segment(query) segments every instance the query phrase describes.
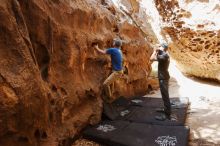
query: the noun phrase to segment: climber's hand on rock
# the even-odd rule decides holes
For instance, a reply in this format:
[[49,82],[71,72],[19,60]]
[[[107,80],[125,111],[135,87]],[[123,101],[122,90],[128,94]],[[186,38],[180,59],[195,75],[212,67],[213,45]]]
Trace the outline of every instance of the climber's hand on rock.
[[98,44],[94,45],[94,47],[95,49],[99,49]]
[[161,49],[159,47],[155,47],[154,50],[156,52],[157,52]]
[[99,48],[98,44],[94,45],[94,48],[99,52],[103,54],[106,54],[106,50],[103,50]]

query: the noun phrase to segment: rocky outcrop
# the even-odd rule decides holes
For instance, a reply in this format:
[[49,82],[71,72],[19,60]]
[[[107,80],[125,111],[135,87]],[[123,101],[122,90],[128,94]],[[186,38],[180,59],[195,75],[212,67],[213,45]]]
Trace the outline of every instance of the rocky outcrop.
[[101,117],[102,105],[102,99],[101,95],[102,87],[102,83],[111,71],[109,57],[99,55],[92,47],[96,42],[103,48],[111,46],[113,38],[120,37],[125,42],[122,48],[125,60],[124,65],[126,66],[128,79],[122,79],[116,82],[114,88],[114,97],[125,96],[127,97],[140,94],[145,94],[149,84],[147,77],[151,68],[148,60],[152,50],[149,44],[138,27],[127,20],[122,20],[121,13],[111,2],[92,0],[73,0],[1,0],[0,5],[0,66],[0,138],[0,145],[8,146],[17,145],[28,146],[42,145],[59,146],[66,145],[78,134],[80,130],[88,124],[93,124],[99,121]]
[[154,31],[153,30],[151,22],[152,17],[151,17],[147,14],[146,10],[149,9],[144,7],[139,0],[116,0],[117,2],[116,7],[122,12],[120,18],[123,18],[123,15],[128,17],[124,17],[131,21],[135,26],[139,28],[142,34],[144,35],[148,42],[149,42],[152,44],[156,44],[158,43],[158,39]]
[[164,23],[162,33],[167,41],[170,41],[170,52],[172,57],[176,60],[178,65],[182,72],[199,77],[204,78],[214,79],[220,81],[220,32],[219,30],[220,26],[218,18],[219,18],[219,1],[211,1],[213,2],[205,1],[188,1],[184,2],[172,1],[164,1],[156,0],[155,3]]

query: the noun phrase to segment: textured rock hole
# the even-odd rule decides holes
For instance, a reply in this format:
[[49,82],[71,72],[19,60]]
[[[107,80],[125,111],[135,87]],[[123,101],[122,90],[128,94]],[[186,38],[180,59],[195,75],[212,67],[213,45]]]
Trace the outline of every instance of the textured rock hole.
[[58,146],[66,146],[66,140],[62,140],[61,143],[62,144]]
[[108,40],[106,43],[107,46],[113,46],[113,44],[112,40]]
[[206,44],[205,49],[207,49],[211,46],[209,45],[207,45]]
[[215,50],[210,51],[212,52],[213,55],[215,52]]
[[128,67],[126,66],[124,66],[124,74],[128,75],[129,74]]
[[198,28],[204,28],[204,25],[198,24],[200,25],[197,25]]
[[55,85],[51,85],[53,86],[51,87],[52,91],[57,92],[57,87]]
[[220,46],[220,42],[219,43],[218,41],[217,46]]
[[202,35],[206,35],[208,33],[205,32],[203,33],[200,34]]
[[91,47],[93,47],[99,43],[97,42],[92,42]]
[[62,94],[65,95],[67,95],[67,93],[65,89],[61,87],[60,89]]
[[48,93],[47,94],[48,99],[51,99],[51,95],[52,94]]
[[197,52],[199,51],[196,49],[192,51]]
[[205,41],[200,41],[200,44],[203,44],[204,42]]
[[106,1],[105,0],[101,0],[101,4],[105,6],[107,5]]
[[40,130],[38,129],[36,130],[35,130],[34,134],[35,138],[40,139],[41,135],[40,137]]
[[96,95],[94,91],[90,88],[91,89],[89,89],[85,91],[86,97],[92,97],[92,98],[96,97]]
[[116,15],[116,11],[114,7],[108,7],[108,10],[114,15]]
[[119,33],[119,29],[116,25],[114,28],[113,26],[113,32],[118,33]]
[[52,0],[52,2],[59,4],[60,2],[60,0]]
[[205,44],[211,43],[210,42],[210,41],[206,41]]
[[215,36],[215,34],[210,34],[209,37],[211,37]]
[[65,139],[59,142],[58,146],[71,146],[73,142],[73,139],[69,138]]
[[46,132],[45,131],[41,131],[38,129],[36,129],[36,131],[34,133],[35,138],[38,139],[46,139],[48,136]]
[[53,112],[49,112],[49,120],[52,121],[53,121],[54,116],[53,118]]
[[18,141],[23,142],[29,142],[29,139],[28,138],[24,136],[20,136],[19,138],[18,136]]
[[0,75],[0,83],[3,83],[4,81],[3,77]]
[[148,93],[154,90],[153,89],[153,88],[149,83],[147,91]]
[[48,136],[46,132],[44,131],[43,130],[41,138],[43,139],[47,139]]
[[51,105],[55,105],[55,100],[53,98],[50,102]]
[[196,38],[194,39],[192,40],[194,41],[201,41],[201,38]]
[[121,48],[121,49],[124,55],[125,54],[126,55],[128,53],[125,49],[123,45],[123,42]]
[[183,14],[179,14],[178,16],[179,18],[183,17]]
[[46,81],[47,81],[48,77],[48,66],[43,66],[45,67],[41,69],[41,75],[43,80]]
[[176,27],[178,28],[182,28],[183,27],[182,24],[178,26]]
[[37,61],[39,68],[40,66],[41,76],[44,81],[47,81],[48,77],[48,68],[50,60],[50,56],[48,51],[46,47],[45,46],[38,43],[39,44],[35,45],[35,54]]

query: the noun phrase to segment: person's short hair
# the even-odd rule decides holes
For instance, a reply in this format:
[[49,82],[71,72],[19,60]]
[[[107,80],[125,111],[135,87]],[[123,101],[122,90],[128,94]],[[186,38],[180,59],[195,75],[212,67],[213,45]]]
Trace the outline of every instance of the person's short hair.
[[168,50],[168,44],[164,43],[161,44],[161,46],[165,49],[163,50]]
[[119,47],[118,48],[122,46],[122,41],[119,39],[115,39],[113,40],[113,44],[115,47]]

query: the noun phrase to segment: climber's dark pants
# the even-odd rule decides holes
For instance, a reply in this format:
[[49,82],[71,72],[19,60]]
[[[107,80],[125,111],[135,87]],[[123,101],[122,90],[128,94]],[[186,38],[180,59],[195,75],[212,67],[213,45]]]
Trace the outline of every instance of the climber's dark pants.
[[163,80],[159,79],[159,84],[162,97],[164,104],[164,110],[166,115],[169,116],[170,116],[171,112],[171,107],[169,95],[169,90],[168,92],[169,88],[169,80]]

